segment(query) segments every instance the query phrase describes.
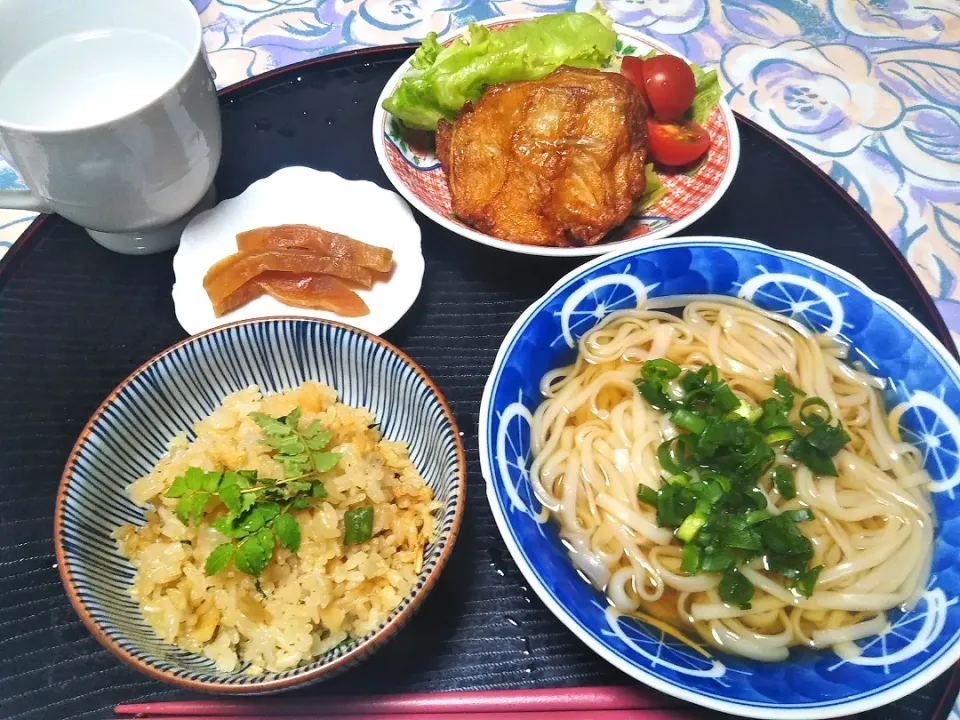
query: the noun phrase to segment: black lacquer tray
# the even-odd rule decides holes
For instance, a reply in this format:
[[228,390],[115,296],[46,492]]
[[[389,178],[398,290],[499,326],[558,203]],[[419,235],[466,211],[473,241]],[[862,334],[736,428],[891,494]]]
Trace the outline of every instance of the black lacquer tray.
[[[116,702],[184,698],[184,694],[127,669],[91,637],[69,606],[54,564],[52,522],[54,499],[64,462],[82,426],[100,402],[131,370],[185,335],[173,317],[171,254],[128,258],[99,248],[77,227],[55,216],[37,221],[0,264],[0,718],[107,718]],[[575,263],[506,253],[459,238],[419,216],[427,267],[422,293],[407,317],[386,336],[422,363],[450,400],[466,436],[469,464],[468,509],[452,560],[420,613],[398,637],[369,661],[332,681],[298,691],[302,698],[336,694],[612,684],[632,682],[595,656],[559,623],[529,590],[507,554],[488,509],[478,463],[476,428],[482,389],[500,341],[518,315]],[[257,78],[223,92],[224,158],[216,181],[220,199],[235,196],[254,181],[286,165],[305,165],[390,187],[376,160],[370,137],[373,107],[385,82],[412,50],[409,46],[331,56]],[[942,320],[902,256],[852,200],[811,165],[762,130],[741,119],[742,158],[735,180],[717,207],[685,233],[739,236],[814,255],[840,266],[907,308],[948,346],[953,347]],[[947,718],[960,676],[949,672],[910,697],[864,716],[871,720]]]

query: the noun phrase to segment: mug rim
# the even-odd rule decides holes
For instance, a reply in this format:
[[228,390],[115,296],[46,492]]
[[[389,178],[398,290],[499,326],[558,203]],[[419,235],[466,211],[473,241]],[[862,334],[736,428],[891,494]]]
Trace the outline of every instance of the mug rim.
[[[285,315],[276,315],[231,322],[187,337],[158,352],[127,375],[100,404],[86,423],[71,450],[61,475],[55,500],[53,537],[57,570],[69,602],[82,623],[99,643],[122,662],[152,678],[184,689],[230,695],[266,694],[288,689],[328,678],[366,659],[404,627],[436,585],[451,556],[460,532],[466,506],[468,468],[464,440],[452,406],[434,378],[405,351],[382,337],[340,321]],[[397,614],[391,616],[353,649],[328,663],[280,678],[262,679],[262,675],[245,684],[227,684],[212,680],[182,677],[170,670],[155,666],[152,656],[139,657],[105,630],[76,586],[73,569],[63,537],[68,492],[75,479],[76,462],[88,447],[90,435],[105,413],[129,387],[132,381],[169,356],[175,355],[204,337],[230,333],[240,328],[272,323],[302,323],[329,327],[352,334],[387,351],[404,363],[431,392],[450,427],[456,455],[456,479],[457,497],[453,520],[446,537],[446,544],[433,568],[424,579],[421,587],[411,590],[409,603]]]
[[[6,130],[46,136],[63,135],[94,130],[105,127],[128,120],[155,104],[176,88],[193,69],[199,56],[203,55],[202,34],[202,25],[198,12],[190,0],[166,0],[167,3],[177,2],[186,13],[191,22],[193,32],[190,46],[187,50],[190,58],[175,80],[171,81],[163,91],[139,105],[117,116],[95,122],[64,128],[46,128],[39,126],[7,121],[0,114],[0,131]],[[203,62],[208,64],[204,57]]]

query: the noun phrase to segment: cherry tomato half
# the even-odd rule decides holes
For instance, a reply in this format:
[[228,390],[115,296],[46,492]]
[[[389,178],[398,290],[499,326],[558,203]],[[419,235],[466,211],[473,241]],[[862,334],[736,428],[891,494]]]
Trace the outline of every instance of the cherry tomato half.
[[643,67],[644,61],[641,57],[626,56],[622,58],[621,69],[621,73],[636,86],[640,89],[645,101],[649,104],[644,85]]
[[647,121],[650,139],[649,149],[654,161],[666,166],[680,166],[689,164],[700,158],[707,150],[710,144],[709,134],[699,125],[690,121],[682,121],[678,123],[662,123],[650,117]]
[[687,63],[678,57],[670,55],[658,55],[642,61],[642,71],[644,80],[645,94],[657,118],[665,123],[678,120],[692,104],[696,90],[696,82],[693,72]]

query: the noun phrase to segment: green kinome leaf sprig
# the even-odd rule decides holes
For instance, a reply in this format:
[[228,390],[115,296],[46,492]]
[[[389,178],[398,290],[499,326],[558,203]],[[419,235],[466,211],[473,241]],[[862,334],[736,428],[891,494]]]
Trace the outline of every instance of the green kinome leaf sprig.
[[334,432],[324,429],[319,421],[315,421],[302,431],[298,428],[302,411],[297,407],[287,417],[275,418],[256,412],[249,415],[266,433],[265,443],[276,452],[272,457],[284,467],[284,479],[260,478],[255,470],[207,471],[193,467],[176,479],[165,496],[179,499],[175,510],[183,522],[198,525],[206,511],[222,503],[228,512],[214,521],[212,527],[231,539],[220,545],[206,558],[206,575],[215,575],[233,563],[239,571],[258,577],[272,558],[277,540],[292,553],[299,551],[302,530],[290,511],[310,508],[311,502],[327,495],[321,476],[335,467],[340,457],[339,453],[325,452]]

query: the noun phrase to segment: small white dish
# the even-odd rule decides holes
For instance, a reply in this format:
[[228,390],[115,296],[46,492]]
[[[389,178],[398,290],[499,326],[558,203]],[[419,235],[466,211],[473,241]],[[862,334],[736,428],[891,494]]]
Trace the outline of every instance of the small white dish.
[[[370,182],[346,180],[335,174],[304,167],[287,167],[251,184],[244,192],[196,216],[186,227],[173,262],[175,281],[172,293],[178,322],[191,335],[236,321],[275,316],[297,316],[338,321],[378,335],[390,329],[412,305],[420,291],[424,269],[420,230],[409,207],[401,197]],[[370,290],[356,290],[370,309],[368,316],[345,318],[330,312],[290,307],[268,296],[261,297],[220,317],[216,317],[203,285],[203,278],[213,264],[237,251],[236,234],[246,230],[284,224],[307,224],[345,235],[368,244],[393,249],[394,267],[388,279],[376,281]]]

